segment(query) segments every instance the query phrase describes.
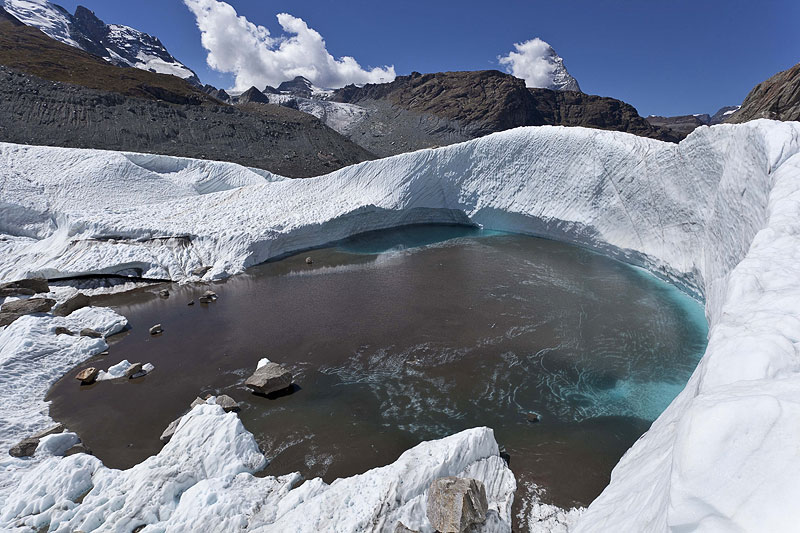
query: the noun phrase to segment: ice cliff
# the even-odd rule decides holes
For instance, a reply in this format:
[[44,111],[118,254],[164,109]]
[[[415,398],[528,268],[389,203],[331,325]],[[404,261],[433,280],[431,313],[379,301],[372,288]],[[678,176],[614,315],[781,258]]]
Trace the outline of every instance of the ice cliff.
[[[205,278],[221,278],[283,253],[316,246],[362,231],[418,222],[460,222],[554,238],[592,248],[646,268],[705,299],[710,332],[708,349],[685,389],[615,467],[610,485],[580,517],[573,531],[787,531],[800,522],[798,479],[800,472],[800,376],[800,123],[762,121],[697,129],[678,145],[613,132],[563,127],[520,128],[436,150],[425,150],[356,165],[312,180],[285,180],[231,164],[124,153],[0,144],[0,280],[39,274],[52,278],[83,273],[136,272],[147,278],[190,279],[194,267],[212,266]],[[333,516],[347,480],[323,489],[311,515],[285,514],[321,527],[318,516]],[[191,496],[201,503],[207,487],[234,486],[247,469],[235,476],[202,480],[193,485]],[[176,507],[152,513],[152,527],[167,514],[178,519],[187,490]],[[482,452],[448,468],[478,464],[488,455]],[[411,491],[401,500],[405,510],[417,492]],[[4,517],[18,508],[6,504],[0,511]],[[85,457],[86,468],[102,468]],[[216,512],[210,503],[203,512]]]

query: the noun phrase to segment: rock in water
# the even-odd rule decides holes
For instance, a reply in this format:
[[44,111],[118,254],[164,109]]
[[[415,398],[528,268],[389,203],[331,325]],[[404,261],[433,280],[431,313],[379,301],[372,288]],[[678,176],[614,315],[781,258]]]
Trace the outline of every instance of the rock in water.
[[103,337],[102,333],[90,328],[85,328],[80,331],[80,336],[82,336],[94,338],[101,338]]
[[91,450],[87,447],[81,442],[79,442],[70,448],[64,453],[65,457],[80,453],[83,453],[91,455],[92,454]]
[[269,362],[256,370],[254,374],[245,381],[245,385],[257,393],[266,395],[281,390],[288,388],[292,383],[292,374],[280,365],[276,363]]
[[217,300],[217,294],[211,290],[207,290],[204,294],[199,297],[198,300],[202,303],[209,303]]
[[169,290],[165,289],[163,289],[159,291],[159,296],[164,299],[169,298],[170,295]]
[[473,525],[485,522],[488,504],[485,488],[481,481],[470,478],[445,477],[436,479],[429,488],[427,502],[427,516],[433,527],[441,533],[463,533]]
[[222,407],[225,412],[235,412],[240,410],[240,406],[234,399],[227,395],[219,395],[216,399],[216,404]]
[[308,266],[309,265],[313,264],[313,259],[309,256],[310,257],[306,257],[305,262]]
[[32,436],[24,439],[15,445],[9,450],[9,454],[14,457],[28,457],[33,455],[41,439],[49,435],[62,432],[64,429],[64,425],[59,424],[48,429],[35,434]]
[[157,335],[163,333],[163,329],[161,324],[156,324],[149,329],[149,333],[152,335]]
[[29,314],[40,313],[47,313],[57,301],[49,298],[30,298],[23,300],[17,300],[4,303],[0,309],[0,326],[6,326],[21,316]]
[[89,367],[79,372],[75,377],[83,384],[90,384],[95,382],[97,377],[99,373],[99,369],[93,367]]
[[55,308],[54,315],[64,317],[79,309],[90,305],[90,297],[80,292],[71,297]]
[[130,379],[140,377],[142,377],[137,374],[145,375],[147,373],[143,371],[143,363],[133,363],[125,372],[124,376]]

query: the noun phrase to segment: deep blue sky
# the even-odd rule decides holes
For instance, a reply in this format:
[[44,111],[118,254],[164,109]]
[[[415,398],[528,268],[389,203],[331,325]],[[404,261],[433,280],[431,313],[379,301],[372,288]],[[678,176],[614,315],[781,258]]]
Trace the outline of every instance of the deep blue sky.
[[[755,84],[800,61],[800,0],[697,0],[561,1],[515,0],[442,2],[413,0],[405,2],[309,0],[228,0],[241,15],[279,35],[280,29],[274,15],[284,11],[301,18],[323,35],[333,56],[352,55],[364,66],[394,65],[399,76],[415,71],[426,72],[499,68],[495,57],[511,50],[513,43],[539,37],[552,44],[585,92],[619,98],[634,105],[642,115],[657,114],[669,115],[714,112],[721,106],[740,103]],[[158,36],[174,56],[196,71],[203,81],[223,88],[232,85],[232,77],[209,70],[194,18],[180,0],[54,0],[72,12],[79,3],[91,9],[107,23],[121,23]]]

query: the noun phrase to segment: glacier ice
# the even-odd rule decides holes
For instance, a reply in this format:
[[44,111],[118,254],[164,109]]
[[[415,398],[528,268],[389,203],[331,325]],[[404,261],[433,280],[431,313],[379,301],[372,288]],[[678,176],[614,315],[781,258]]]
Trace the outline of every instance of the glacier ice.
[[[438,149],[420,151],[351,166],[325,176],[292,181],[234,164],[127,153],[0,144],[0,258],[0,280],[37,275],[50,277],[135,271],[145,278],[188,280],[196,266],[212,266],[207,278],[223,278],[277,255],[317,246],[364,231],[422,222],[470,223],[562,240],[591,248],[645,268],[704,300],[710,329],[708,349],[684,390],[615,466],[609,486],[582,514],[570,516],[571,531],[787,530],[800,521],[797,446],[800,424],[800,282],[800,123],[760,121],[698,129],[677,145],[615,132],[559,127],[525,127]],[[418,488],[404,493],[397,485],[404,455],[395,464],[329,485],[313,479],[295,487],[290,478],[249,479],[249,466],[187,481],[183,495],[165,507],[135,507],[150,531],[162,531],[172,521],[189,520],[199,504],[206,519],[241,525],[233,509],[243,509],[249,527],[270,531],[271,524],[327,526],[335,516],[340,531],[353,531],[375,507],[374,493],[387,490],[403,504],[377,514],[377,520],[400,519],[409,527],[419,527]],[[507,475],[494,458],[485,429],[422,445],[452,470],[474,468],[500,481]],[[46,500],[59,505],[8,503],[0,509],[0,516],[28,516],[32,524],[61,512],[66,524],[103,514],[69,498],[79,489],[65,486]],[[53,472],[72,473],[83,490],[104,483],[139,490],[129,471],[113,474],[95,460],[81,456],[47,459]],[[2,343],[42,342],[34,331],[54,318],[26,316],[0,332],[0,354],[23,372],[26,362],[21,352],[5,349]],[[3,476],[27,490],[44,490],[22,471]],[[210,429],[200,419],[219,416],[209,404],[196,413],[197,432]],[[169,471],[169,460],[185,461],[167,448],[152,462]],[[498,490],[497,513],[502,519],[511,479]],[[258,494],[270,504],[259,507],[248,494]],[[0,411],[0,422],[10,423],[5,403]],[[430,476],[430,463],[415,473]],[[343,501],[351,514],[339,515]]]

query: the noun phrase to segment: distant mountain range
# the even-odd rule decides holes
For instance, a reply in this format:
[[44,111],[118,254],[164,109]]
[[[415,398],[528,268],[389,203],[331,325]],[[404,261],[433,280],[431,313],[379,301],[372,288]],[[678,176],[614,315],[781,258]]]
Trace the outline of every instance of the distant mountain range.
[[651,125],[669,129],[682,138],[690,133],[699,126],[708,126],[723,123],[735,113],[742,106],[725,106],[712,115],[706,114],[698,114],[674,116],[665,117],[667,116],[650,115],[646,119]]
[[91,11],[81,5],[77,7],[75,13],[71,14],[61,6],[44,0],[0,0],[0,4],[6,11],[25,24],[37,28],[50,37],[63,43],[83,50],[106,60],[114,65],[132,67],[158,73],[175,75],[197,85],[201,84],[198,78],[192,70],[172,56],[158,38],[124,25],[106,24]]

